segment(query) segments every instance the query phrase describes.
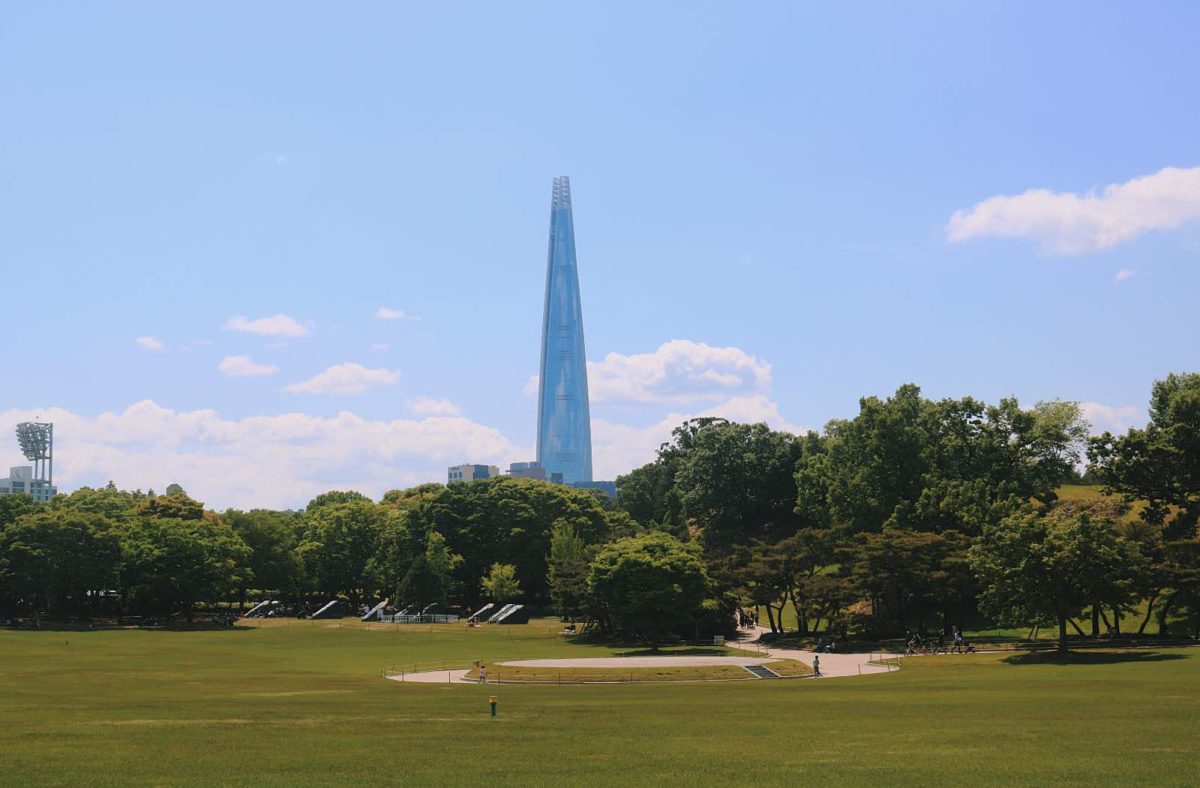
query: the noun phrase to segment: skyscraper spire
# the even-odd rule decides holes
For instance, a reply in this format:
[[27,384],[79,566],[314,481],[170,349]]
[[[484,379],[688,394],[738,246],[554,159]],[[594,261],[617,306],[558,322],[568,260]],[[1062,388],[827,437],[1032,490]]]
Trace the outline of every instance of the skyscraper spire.
[[549,478],[568,484],[592,481],[592,464],[589,401],[582,313],[577,269],[570,184],[568,176],[559,176],[553,182],[539,386],[537,459]]

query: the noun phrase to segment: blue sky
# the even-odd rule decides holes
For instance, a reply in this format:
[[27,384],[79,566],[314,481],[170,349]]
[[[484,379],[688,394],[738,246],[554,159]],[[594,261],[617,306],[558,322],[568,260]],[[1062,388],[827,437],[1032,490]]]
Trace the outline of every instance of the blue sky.
[[[537,363],[551,177],[571,175],[600,475],[613,475],[646,461],[677,419],[710,411],[796,429],[855,414],[858,397],[917,381],[929,395],[1082,400],[1098,427],[1138,424],[1153,379],[1200,366],[1195,294],[1200,286],[1200,54],[1196,5],[1091,3],[745,4],[252,4],[13,4],[0,27],[0,259],[5,289],[0,429],[38,413],[59,423],[59,482],[160,488],[176,480],[213,506],[298,505],[330,485],[381,491],[444,475],[445,465],[467,460],[501,463],[532,457]],[[0,450],[0,464],[18,462],[15,441]]]

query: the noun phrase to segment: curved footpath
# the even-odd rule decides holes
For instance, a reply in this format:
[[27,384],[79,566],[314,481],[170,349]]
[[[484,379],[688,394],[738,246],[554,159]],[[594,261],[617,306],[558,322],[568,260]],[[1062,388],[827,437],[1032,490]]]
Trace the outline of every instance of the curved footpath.
[[[499,666],[605,668],[632,668],[670,666],[759,665],[782,659],[791,659],[812,665],[815,652],[805,650],[773,648],[756,642],[763,633],[770,632],[765,627],[740,629],[738,638],[728,643],[731,647],[755,647],[761,652],[761,656],[661,656],[520,660],[500,662]],[[820,654],[821,678],[845,677],[887,672],[892,669],[884,665],[869,664],[870,654],[852,653]],[[466,678],[468,669],[428,671],[387,676],[390,680],[419,683],[473,683]],[[889,657],[900,655],[884,654]]]
[[[884,665],[871,664],[869,660],[879,652],[873,654],[855,653],[819,654],[821,678],[832,678],[863,675],[888,672],[894,669]],[[764,654],[773,658],[792,659],[812,665],[817,652],[795,649],[773,648],[765,644],[759,643],[755,645]],[[730,641],[729,645],[735,647],[748,645],[745,641],[752,639],[756,641],[771,630],[764,627],[754,627],[739,630],[739,641]],[[899,654],[884,653],[883,657],[899,657]]]

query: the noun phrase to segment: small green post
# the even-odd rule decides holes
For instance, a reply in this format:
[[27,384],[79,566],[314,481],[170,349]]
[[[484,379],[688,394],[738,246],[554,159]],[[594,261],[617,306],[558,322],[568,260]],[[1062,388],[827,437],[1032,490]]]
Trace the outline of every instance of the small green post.
[[490,716],[494,719],[497,715],[497,698],[494,694],[489,697],[490,712]]

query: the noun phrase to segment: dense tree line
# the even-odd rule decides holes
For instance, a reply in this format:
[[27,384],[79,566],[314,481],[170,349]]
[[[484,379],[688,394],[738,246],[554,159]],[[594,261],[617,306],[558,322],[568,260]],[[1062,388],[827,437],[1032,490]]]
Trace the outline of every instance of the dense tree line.
[[[764,607],[772,630],[783,632],[785,610],[792,611],[798,633],[826,632],[882,636],[982,621],[1015,626],[1056,625],[1064,645],[1068,627],[1086,635],[1119,628],[1121,615],[1145,599],[1149,604],[1142,632],[1156,607],[1160,632],[1168,631],[1168,614],[1185,614],[1198,628],[1197,591],[1200,551],[1196,530],[1200,512],[1200,375],[1174,375],[1154,385],[1147,428],[1087,439],[1088,428],[1074,402],[1049,402],[1028,408],[1009,398],[992,405],[970,398],[930,401],[913,385],[903,386],[887,399],[865,397],[855,418],[830,422],[822,432],[798,436],[718,419],[693,420],[679,427],[654,462],[618,479],[618,505],[645,528],[669,533],[700,545],[706,569],[720,590],[731,592],[744,604]],[[1056,491],[1064,482],[1079,481],[1085,452],[1091,462],[1084,474],[1121,498],[1059,502]],[[1075,620],[1091,613],[1090,634]],[[1141,507],[1137,519],[1126,516],[1134,504]]]
[[[930,400],[909,384],[888,398],[864,397],[855,418],[831,421],[822,431],[799,435],[713,418],[690,420],[675,430],[654,461],[618,479],[618,499],[544,482],[507,478],[391,490],[378,503],[354,491],[332,491],[313,498],[302,512],[207,510],[174,484],[165,495],[86,487],[40,506],[21,496],[0,497],[0,613],[95,614],[123,611],[190,616],[197,607],[220,602],[242,606],[262,596],[313,603],[339,597],[354,605],[387,597],[399,603],[477,608],[488,601],[515,600],[593,622],[599,629],[655,642],[672,635],[690,637],[728,629],[738,607],[763,607],[772,630],[875,637],[981,621],[1014,626],[1050,625],[1085,636],[1120,627],[1121,616],[1144,602],[1143,633],[1154,616],[1160,633],[1180,618],[1200,624],[1200,375],[1172,375],[1154,385],[1147,427],[1092,439],[1075,403],[1053,402],[1024,407],[1012,398],[990,405],[971,398]],[[1056,492],[1064,482],[1081,480],[1081,472],[1111,495],[1103,499],[1059,501]]]
[[585,584],[596,546],[638,531],[632,519],[593,492],[532,480],[501,478],[467,484],[431,484],[387,493],[379,503],[351,490],[319,494],[299,513],[263,510],[211,512],[178,488],[165,495],[117,490],[113,485],[99,489],[83,488],[41,506],[22,496],[0,497],[0,611],[12,615],[40,611],[52,614],[89,615],[117,612],[191,615],[196,606],[231,601],[243,608],[252,597],[268,596],[310,605],[339,597],[352,606],[386,597],[406,605],[455,605],[469,610],[490,601],[520,600],[545,609],[553,604],[550,577],[558,578],[563,589],[558,597],[562,610],[581,611],[586,587],[567,592],[568,575]]

